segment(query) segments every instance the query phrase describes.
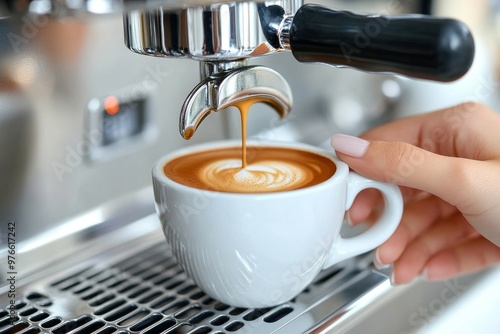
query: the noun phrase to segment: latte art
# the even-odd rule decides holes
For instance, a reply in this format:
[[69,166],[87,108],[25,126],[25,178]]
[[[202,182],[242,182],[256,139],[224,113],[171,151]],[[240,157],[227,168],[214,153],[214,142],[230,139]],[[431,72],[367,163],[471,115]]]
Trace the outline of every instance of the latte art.
[[224,160],[222,161],[217,161],[200,170],[200,177],[211,189],[222,188],[230,192],[249,192],[276,191],[293,188],[299,188],[305,184],[312,181],[314,174],[309,170],[302,170],[296,166],[290,163],[279,161],[267,160],[248,165],[244,168],[241,167],[241,161],[235,160]]
[[164,169],[166,175],[173,180],[182,184],[197,188],[227,192],[247,193],[274,192],[304,188],[324,181],[333,175],[335,171],[335,166],[332,161],[325,157],[310,152],[276,147],[269,147],[261,148],[249,147],[249,159],[246,167],[242,168],[241,153],[241,148],[231,148],[195,153],[175,159],[168,163]]

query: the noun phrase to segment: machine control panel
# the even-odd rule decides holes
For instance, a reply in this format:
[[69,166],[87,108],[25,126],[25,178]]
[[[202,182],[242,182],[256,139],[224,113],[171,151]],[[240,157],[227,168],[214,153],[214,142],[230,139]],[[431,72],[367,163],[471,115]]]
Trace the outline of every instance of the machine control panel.
[[101,160],[124,153],[131,150],[136,146],[144,142],[144,140],[151,136],[152,130],[151,114],[148,108],[148,101],[147,96],[143,95],[126,98],[119,95],[110,95],[103,98],[94,98],[89,101],[87,105],[86,122],[86,137],[92,138],[92,144],[87,158],[92,161]]

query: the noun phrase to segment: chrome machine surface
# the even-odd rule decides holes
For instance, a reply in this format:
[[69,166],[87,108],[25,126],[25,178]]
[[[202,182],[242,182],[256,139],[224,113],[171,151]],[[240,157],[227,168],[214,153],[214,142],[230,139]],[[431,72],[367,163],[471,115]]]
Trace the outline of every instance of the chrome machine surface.
[[[337,132],[356,134],[373,125],[398,117],[472,99],[495,104],[497,84],[493,69],[489,38],[481,29],[488,21],[481,17],[468,20],[478,46],[475,61],[469,73],[455,83],[439,83],[315,64],[298,64],[289,41],[289,24],[302,3],[278,0],[261,3],[282,8],[272,34],[279,39],[269,39],[262,29],[257,3],[245,1],[181,0],[22,0],[0,1],[0,105],[0,317],[0,333],[314,333],[371,332],[375,327],[386,333],[423,332],[455,327],[457,313],[477,330],[476,318],[485,326],[492,317],[471,317],[475,308],[498,310],[494,298],[484,299],[499,273],[495,270],[443,283],[417,282],[406,287],[390,287],[388,269],[375,270],[369,254],[344,262],[323,273],[297,298],[276,308],[253,310],[234,308],[207,298],[183,273],[169,253],[154,211],[150,174],[152,165],[159,157],[179,147],[205,141],[239,137],[239,115],[233,110],[202,118],[236,100],[238,89],[246,90],[245,96],[271,91],[268,104],[254,105],[249,121],[248,135],[270,139],[300,141],[327,147],[330,134]],[[416,1],[359,1],[325,0],[322,5],[360,12],[393,15],[420,12]],[[479,3],[471,10],[464,1],[457,1],[451,9],[438,1],[436,13],[465,19],[478,14]],[[205,15],[204,20],[222,25],[210,33],[204,27],[185,23]],[[204,123],[189,142],[183,139],[178,130],[200,125],[200,118]],[[200,44],[200,33],[215,43]],[[279,121],[276,112],[288,115]],[[223,22],[229,16],[232,28]]]

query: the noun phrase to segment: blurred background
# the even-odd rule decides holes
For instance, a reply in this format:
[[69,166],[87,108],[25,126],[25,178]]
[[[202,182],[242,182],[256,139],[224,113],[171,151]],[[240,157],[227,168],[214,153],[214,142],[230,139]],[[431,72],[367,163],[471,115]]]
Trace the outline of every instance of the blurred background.
[[[107,220],[114,220],[124,225],[154,212],[150,173],[153,163],[161,156],[182,146],[240,136],[239,115],[236,110],[227,110],[208,116],[190,142],[182,139],[178,132],[180,108],[186,96],[199,81],[199,66],[195,61],[146,57],[132,53],[124,45],[122,15],[103,15],[74,18],[66,17],[58,19],[45,17],[0,20],[0,218],[3,244],[8,221],[16,221],[16,236],[21,259],[19,265],[27,273],[39,267],[50,257],[59,258],[65,254],[64,247],[55,254],[38,254],[39,258],[22,261],[23,247],[50,240]],[[406,0],[322,0],[314,2],[330,7],[365,13],[397,14],[420,13],[457,18],[467,23],[474,34],[477,49],[475,61],[469,73],[458,81],[450,83],[436,83],[391,75],[365,73],[360,71],[323,65],[298,63],[289,52],[250,60],[250,64],[260,64],[275,69],[287,79],[293,91],[294,107],[288,118],[280,122],[275,112],[264,105],[256,105],[249,115],[249,135],[279,140],[301,141],[328,148],[328,138],[336,132],[358,134],[371,127],[397,118],[442,108],[467,101],[481,101],[500,111],[499,91],[500,0],[442,0],[428,1]],[[423,326],[413,326],[406,315],[400,316],[401,322],[386,333],[419,331]],[[408,307],[410,316],[419,306],[418,302]],[[429,333],[431,319],[423,322]],[[490,320],[482,320],[486,333]],[[379,320],[380,313],[375,312],[372,321]],[[438,327],[442,318],[433,321]],[[115,117],[118,105],[120,117]],[[160,228],[153,225],[144,229]]]

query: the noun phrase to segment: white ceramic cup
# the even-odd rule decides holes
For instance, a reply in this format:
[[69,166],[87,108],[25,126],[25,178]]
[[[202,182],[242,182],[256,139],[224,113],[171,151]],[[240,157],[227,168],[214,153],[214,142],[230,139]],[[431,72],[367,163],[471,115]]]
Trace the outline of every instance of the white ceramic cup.
[[[249,142],[251,146],[267,146],[291,148],[311,151],[331,159],[336,166],[336,173],[324,182],[307,188],[282,192],[241,194],[202,190],[186,186],[170,180],[163,172],[164,165],[173,159],[186,154],[210,149],[239,146],[240,142],[225,141],[194,146],[178,150],[160,159],[153,168],[153,182],[156,208],[167,240],[178,262],[188,275],[207,295],[229,305],[250,308],[268,307],[283,303],[293,298],[309,285],[321,270],[327,268],[340,261],[374,249],[392,235],[399,223],[403,208],[402,196],[398,188],[394,185],[371,180],[349,171],[348,166],[336,158],[334,154],[312,146],[297,143]],[[359,192],[368,188],[380,189],[385,201],[384,211],[379,219],[371,228],[352,238],[341,238],[340,231],[344,216]]]

